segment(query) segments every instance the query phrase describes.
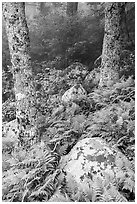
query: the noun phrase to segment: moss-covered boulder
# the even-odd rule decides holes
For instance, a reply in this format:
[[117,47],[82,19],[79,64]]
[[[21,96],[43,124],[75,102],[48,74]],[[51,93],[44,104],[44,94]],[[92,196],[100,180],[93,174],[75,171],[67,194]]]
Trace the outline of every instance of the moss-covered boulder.
[[77,143],[68,155],[64,157],[61,164],[65,172],[66,176],[65,175],[66,183],[66,188],[72,200],[77,201],[88,201],[95,202],[102,201],[109,202],[116,202],[120,201],[120,202],[132,200],[134,199],[134,172],[131,164],[128,160],[119,150],[114,148],[107,145],[105,141],[100,138],[85,138]]
[[67,103],[72,102],[76,102],[86,98],[87,96],[87,94],[85,90],[82,86],[81,84],[77,84],[75,85],[65,92],[63,96],[62,97],[62,101],[67,104]]

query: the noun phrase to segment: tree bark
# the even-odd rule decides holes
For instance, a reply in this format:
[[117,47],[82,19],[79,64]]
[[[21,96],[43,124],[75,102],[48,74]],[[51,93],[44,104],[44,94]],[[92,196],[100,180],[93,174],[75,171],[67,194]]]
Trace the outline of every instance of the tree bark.
[[102,87],[103,86],[109,86],[116,82],[119,78],[119,77],[120,57],[122,49],[121,24],[122,18],[122,14],[124,11],[124,4],[126,3],[118,3],[115,2],[111,3],[104,3],[106,4],[105,11],[105,32],[103,44],[102,56],[100,81],[99,85]]
[[37,111],[35,105],[36,104],[34,83],[33,81],[31,61],[30,54],[30,47],[29,32],[25,16],[25,3],[19,2],[13,3],[7,2],[9,3],[3,3],[3,14],[5,21],[6,27],[6,31],[8,39],[10,53],[12,66],[12,71],[14,79],[14,84],[16,104],[16,116],[18,124],[19,130],[19,138],[21,143],[25,142],[25,140],[34,139],[34,138],[37,134],[37,124],[36,126],[37,118]]
[[46,11],[45,2],[40,2],[39,4],[39,8],[40,12],[42,15],[46,14]]
[[67,2],[67,15],[69,16],[73,16],[77,13],[78,7],[78,2]]

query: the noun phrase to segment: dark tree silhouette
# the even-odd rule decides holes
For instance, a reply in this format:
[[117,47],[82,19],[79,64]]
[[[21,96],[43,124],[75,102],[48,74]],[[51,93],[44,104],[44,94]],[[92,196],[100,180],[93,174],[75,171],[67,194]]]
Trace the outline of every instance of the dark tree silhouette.
[[78,9],[78,2],[67,2],[67,14],[68,16],[72,16],[76,14]]

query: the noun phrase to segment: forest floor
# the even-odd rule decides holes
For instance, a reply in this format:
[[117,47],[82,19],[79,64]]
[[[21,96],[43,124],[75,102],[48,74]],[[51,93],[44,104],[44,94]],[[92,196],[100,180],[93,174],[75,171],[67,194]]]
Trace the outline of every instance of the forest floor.
[[[35,79],[37,92],[36,92],[39,109],[41,113],[38,119],[38,123],[41,142],[32,145],[30,140],[24,141],[24,146],[18,148],[18,140],[16,132],[17,131],[16,120],[11,120],[8,124],[6,120],[3,124],[3,158],[3,201],[39,201],[48,200],[51,196],[49,190],[47,195],[40,184],[47,177],[46,183],[51,175],[55,186],[56,186],[58,171],[56,171],[60,158],[68,154],[71,150],[81,139],[99,137],[105,140],[109,145],[119,149],[128,159],[134,166],[135,156],[135,86],[134,81],[131,76],[127,79],[122,79],[109,88],[97,88],[97,81],[98,71],[93,71],[89,73],[86,69],[86,67],[79,63],[75,63],[67,68],[65,71],[53,69],[51,70],[47,68],[41,63],[44,71],[36,75]],[[76,85],[77,81],[78,80],[87,92],[86,98],[80,100],[76,100],[66,105],[62,101],[62,96],[67,90]],[[3,117],[7,118],[6,114],[10,114],[14,119],[15,109],[15,104],[13,101],[7,112],[7,103],[3,104]],[[48,170],[46,164],[48,158],[52,159],[52,164]],[[43,197],[39,194],[43,191]]]

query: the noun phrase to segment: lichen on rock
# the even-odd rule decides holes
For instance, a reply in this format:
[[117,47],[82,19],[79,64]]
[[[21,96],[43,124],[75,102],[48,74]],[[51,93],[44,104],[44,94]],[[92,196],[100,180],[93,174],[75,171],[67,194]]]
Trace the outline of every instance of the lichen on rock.
[[62,97],[62,101],[65,103],[69,103],[70,101],[73,102],[78,101],[87,97],[87,94],[85,90],[82,86],[81,84],[77,84],[75,85],[68,90],[66,91]]
[[[97,201],[97,190],[100,189],[100,200],[102,195],[105,198],[101,198],[110,203],[110,197],[114,201],[118,200],[117,196],[123,201],[127,201],[124,196],[124,189],[128,183],[134,183],[134,174],[131,163],[128,160],[120,151],[107,145],[105,141],[100,138],[85,138],[77,143],[66,158],[66,160],[64,159],[62,163],[62,166],[66,173],[66,185],[70,192],[72,192],[77,189],[77,193],[79,192],[89,195],[91,202]],[[131,188],[131,185],[128,190],[132,193],[134,190],[134,184]],[[76,184],[72,186],[72,180]],[[71,198],[73,199],[74,194]],[[114,196],[113,193],[111,193],[114,192]]]

